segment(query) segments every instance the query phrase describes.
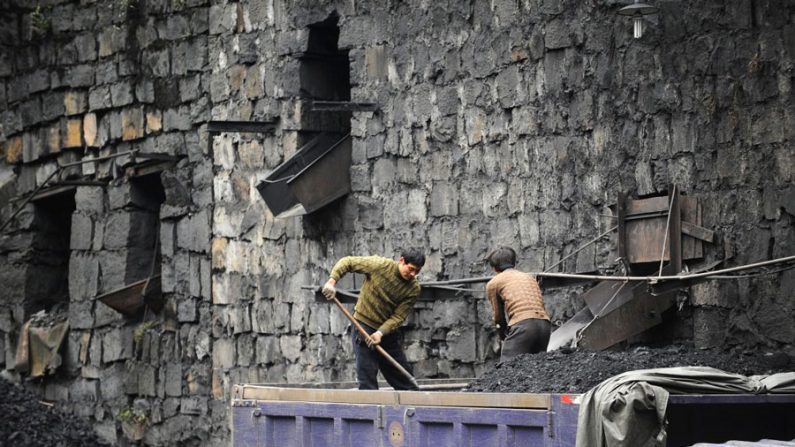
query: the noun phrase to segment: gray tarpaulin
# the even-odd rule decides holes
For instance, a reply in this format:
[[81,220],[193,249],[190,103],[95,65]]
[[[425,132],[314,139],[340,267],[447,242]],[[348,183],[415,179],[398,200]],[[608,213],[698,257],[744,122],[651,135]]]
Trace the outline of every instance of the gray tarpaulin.
[[669,394],[734,394],[795,393],[795,371],[767,376],[744,376],[706,367],[679,367],[631,371],[620,374],[604,381],[583,395],[580,404],[576,442],[577,447],[641,447],[664,446],[667,438],[665,417]]

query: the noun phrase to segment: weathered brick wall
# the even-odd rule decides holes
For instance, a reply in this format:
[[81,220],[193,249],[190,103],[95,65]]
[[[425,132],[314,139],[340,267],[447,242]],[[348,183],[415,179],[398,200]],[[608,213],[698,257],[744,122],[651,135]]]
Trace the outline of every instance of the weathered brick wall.
[[[708,261],[732,255],[724,265],[738,265],[795,253],[793,174],[795,9],[788,1],[661,2],[642,39],[631,39],[631,22],[614,14],[621,5],[612,1],[370,2],[149,0],[145,2],[42,1],[49,28],[33,32],[31,7],[23,1],[1,6],[4,50],[0,55],[0,154],[0,198],[31,192],[60,164],[129,150],[183,156],[173,169],[160,174],[166,197],[159,210],[162,285],[167,304],[155,327],[136,340],[140,320],[125,318],[94,300],[95,295],[130,282],[141,263],[129,254],[150,238],[136,232],[145,206],[137,202],[123,173],[134,161],[127,157],[72,168],[70,178],[112,181],[106,186],[78,186],[72,218],[69,269],[69,333],[62,373],[41,383],[43,394],[93,418],[104,437],[123,443],[117,413],[128,406],[145,409],[151,421],[144,441],[157,446],[177,441],[222,444],[227,440],[226,403],[232,383],[352,380],[352,357],[343,316],[300,286],[323,283],[336,259],[347,254],[396,256],[400,245],[424,246],[428,259],[422,280],[461,278],[489,273],[481,258],[495,245],[508,244],[520,251],[520,268],[542,271],[614,223],[607,216],[619,192],[642,195],[662,192],[671,182],[702,201],[703,225],[717,232],[721,240],[707,251]],[[337,11],[341,46],[349,51],[352,100],[377,103],[378,112],[353,112],[352,194],[310,216],[275,220],[254,188],[269,172],[296,152],[307,124],[296,53],[307,50],[310,26]],[[676,337],[693,340],[697,346],[742,345],[793,350],[792,271],[771,276],[698,285],[690,290],[688,305],[676,315]],[[418,377],[473,376],[492,366],[497,351],[482,293],[473,296],[418,305],[407,323],[406,347]],[[0,278],[7,286],[0,302],[0,360],[9,371],[26,296],[27,248],[36,232],[31,205],[4,231],[0,243]],[[279,118],[273,134],[221,134],[208,143],[206,120],[263,120]],[[604,241],[563,263],[563,271],[591,271],[613,263],[613,244]],[[581,304],[574,289],[559,289],[546,294],[554,320],[566,320]],[[16,206],[10,202],[0,213],[4,221]]]

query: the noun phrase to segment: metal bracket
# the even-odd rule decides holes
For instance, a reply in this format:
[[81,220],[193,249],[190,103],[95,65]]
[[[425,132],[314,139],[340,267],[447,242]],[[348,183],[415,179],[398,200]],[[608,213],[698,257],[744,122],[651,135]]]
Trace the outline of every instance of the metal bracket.
[[378,111],[378,105],[374,103],[370,102],[335,101],[325,100],[311,100],[309,103],[309,109],[312,111],[335,111],[342,112],[365,111]]
[[223,133],[266,133],[271,132],[277,127],[277,119],[273,119],[266,121],[209,121],[207,124],[207,131],[212,134]]
[[376,408],[376,415],[374,423],[375,423],[377,429],[383,429],[385,426],[384,405],[378,405]]

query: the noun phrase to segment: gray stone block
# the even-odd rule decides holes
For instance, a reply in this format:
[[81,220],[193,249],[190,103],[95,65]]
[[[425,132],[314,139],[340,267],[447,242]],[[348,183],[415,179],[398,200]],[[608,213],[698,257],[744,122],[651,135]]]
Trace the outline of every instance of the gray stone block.
[[108,216],[105,225],[103,247],[106,249],[122,249],[128,247],[128,241],[130,240],[131,224],[131,217],[129,213],[123,211],[112,213]]
[[273,336],[260,336],[256,338],[256,363],[260,365],[269,365],[274,363],[278,360],[282,358],[282,354],[279,341],[279,337]]
[[103,368],[100,372],[99,385],[100,383],[100,392],[103,400],[110,400],[123,397],[124,395],[124,387],[129,371],[127,367],[121,363],[116,363],[107,368]]
[[112,106],[110,90],[108,86],[103,85],[90,89],[89,92],[88,106],[90,111],[98,111],[110,108]]
[[77,62],[90,62],[97,59],[97,46],[95,37],[93,33],[82,33],[75,36],[72,42],[77,52]]
[[434,182],[432,192],[431,190],[430,205],[430,215],[434,217],[458,215],[458,190],[454,185],[444,182]]
[[184,299],[179,301],[177,308],[177,320],[182,323],[185,322],[196,322],[198,317],[197,307],[195,299]]
[[153,397],[157,395],[157,382],[156,378],[157,372],[156,368],[152,366],[144,364],[137,364],[135,369],[137,377],[137,392],[139,396],[146,396]]
[[110,90],[111,104],[115,107],[120,107],[131,104],[134,100],[133,91],[133,87],[127,80],[110,85]]
[[99,381],[93,380],[81,379],[74,380],[69,387],[69,392],[70,400],[75,403],[84,403],[88,402],[90,403],[97,402],[99,395]]
[[115,361],[128,359],[132,357],[133,351],[133,339],[131,327],[122,327],[120,328],[114,328],[109,331],[102,334],[102,359],[103,363],[110,363]]
[[95,315],[94,328],[97,328],[107,326],[117,322],[124,322],[126,317],[124,315],[101,302],[97,302],[95,306]]
[[236,304],[227,308],[229,313],[229,321],[233,334],[237,334],[246,333],[251,331],[251,322],[249,304]]
[[279,338],[280,347],[283,357],[290,362],[295,362],[299,360],[303,346],[302,337],[298,335],[285,335]]
[[180,399],[180,413],[188,415],[206,415],[208,412],[207,398],[205,397],[193,396],[195,397],[188,397]]
[[209,32],[211,35],[227,33],[233,30],[236,22],[237,13],[235,5],[212,5],[210,8],[209,19]]
[[57,92],[49,93],[42,96],[42,114],[41,118],[46,121],[53,120],[58,118],[65,114],[64,101],[64,97],[63,93]]
[[47,383],[44,388],[44,399],[49,401],[53,401],[65,403],[69,401],[69,387],[65,385],[56,383]]
[[167,363],[164,368],[165,370],[165,395],[171,397],[177,397],[182,396],[182,393],[183,366],[178,363]]
[[168,49],[156,50],[151,47],[146,49],[142,53],[142,58],[143,66],[146,67],[146,71],[155,77],[168,77],[170,74],[170,62]]
[[50,78],[47,70],[39,69],[28,75],[26,77],[28,85],[28,91],[31,93],[41,92],[50,88]]
[[71,229],[70,248],[73,250],[90,250],[93,243],[93,222],[90,216],[79,213],[73,213],[72,216]]
[[89,348],[88,365],[97,368],[101,366],[102,362],[102,343],[103,337],[99,334],[94,334],[90,339],[89,344]]
[[100,273],[100,268],[98,260],[94,255],[79,253],[72,253],[69,264],[69,294],[72,301],[81,301],[92,298],[98,294],[98,285]]
[[165,110],[163,116],[163,130],[167,132],[177,130],[191,130],[193,126],[190,111],[188,107],[180,107],[178,108]]
[[74,65],[67,68],[64,77],[64,83],[69,86],[74,88],[81,87],[89,87],[93,85],[94,81],[94,70],[92,65]]
[[237,366],[248,366],[252,365],[255,355],[255,346],[254,337],[250,334],[243,334],[237,338]]
[[207,302],[212,301],[212,288],[211,284],[212,272],[211,261],[208,259],[202,259],[200,262],[200,271],[201,293],[201,297]]
[[105,213],[105,204],[103,188],[101,187],[89,186],[78,186],[75,195],[76,209],[90,215],[97,215]]
[[18,110],[21,117],[22,124],[26,127],[29,127],[40,122],[42,117],[41,102],[40,98],[38,96],[21,103]]
[[726,322],[727,316],[725,310],[712,307],[700,307],[693,310],[693,330],[694,344],[697,349],[705,349],[714,348],[722,345],[726,337],[726,333],[727,327]]
[[235,344],[234,339],[226,338],[222,338],[214,341],[212,350],[213,364],[213,368],[229,369],[235,366],[236,362]]
[[545,29],[545,45],[547,49],[554,50],[569,47],[573,44],[573,39],[571,34],[572,28],[571,23],[570,23],[564,19],[555,19],[547,23]]
[[69,304],[69,324],[72,329],[87,329],[92,328],[94,324],[93,305],[92,301],[87,300],[85,301],[74,301]]
[[195,252],[206,253],[210,252],[211,228],[208,209],[204,209],[186,218],[181,219],[177,224],[177,247],[187,249]]
[[211,340],[209,335],[205,332],[201,332],[196,335],[194,350],[197,360],[201,361],[210,354],[211,350]]
[[310,312],[306,332],[309,334],[328,334],[330,331],[330,321],[329,306],[325,303],[321,303],[310,307]]

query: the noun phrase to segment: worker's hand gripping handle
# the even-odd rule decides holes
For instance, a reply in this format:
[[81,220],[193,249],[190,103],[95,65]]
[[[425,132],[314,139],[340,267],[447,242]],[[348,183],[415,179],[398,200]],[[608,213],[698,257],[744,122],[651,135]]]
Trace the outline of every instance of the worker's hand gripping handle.
[[336,296],[336,291],[335,286],[336,282],[332,279],[329,279],[322,288],[321,292],[326,298],[326,299],[330,300]]

